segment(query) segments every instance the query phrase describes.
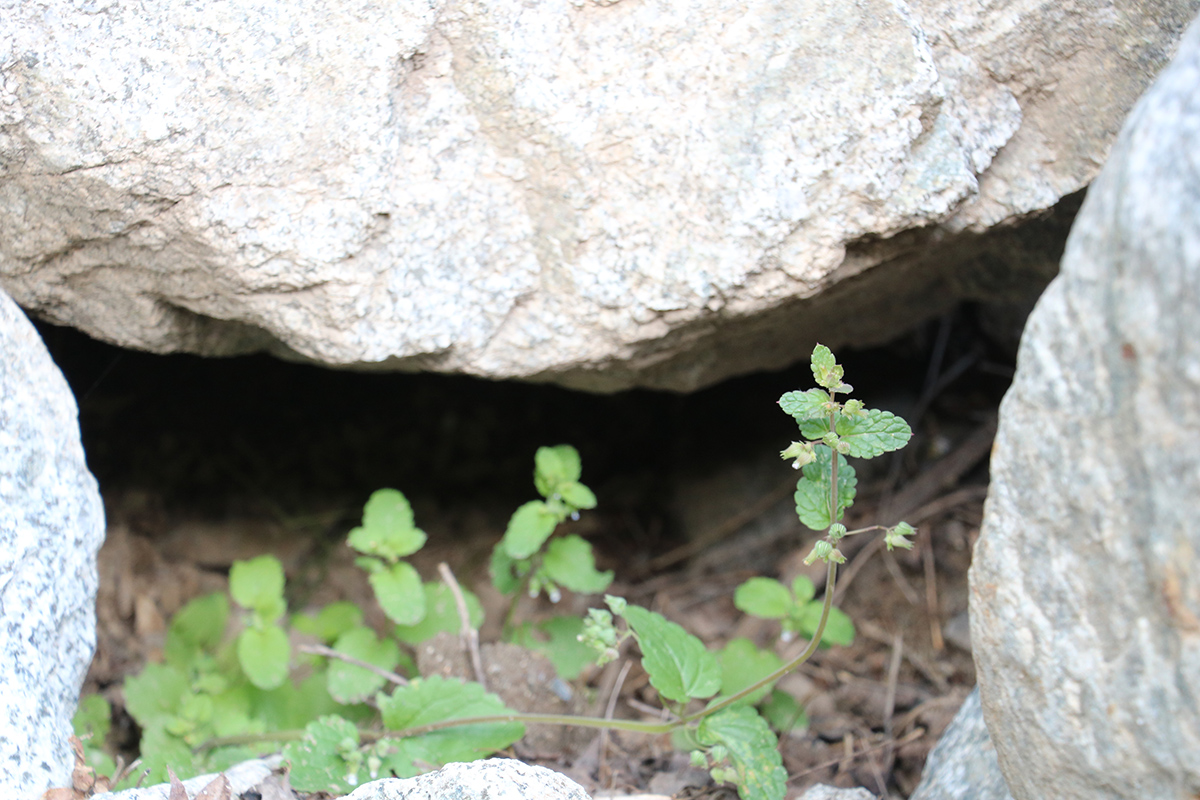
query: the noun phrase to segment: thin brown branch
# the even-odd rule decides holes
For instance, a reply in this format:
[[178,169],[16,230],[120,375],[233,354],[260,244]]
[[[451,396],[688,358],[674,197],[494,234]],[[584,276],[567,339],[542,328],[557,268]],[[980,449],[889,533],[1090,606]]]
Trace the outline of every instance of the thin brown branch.
[[301,652],[338,659],[344,662],[367,670],[382,677],[386,680],[400,686],[408,686],[409,680],[393,672],[381,668],[375,665],[323,645],[311,645],[299,645],[297,649]]
[[925,601],[932,645],[935,652],[939,653],[944,650],[945,645],[941,629],[941,617],[938,599],[936,568],[932,537],[926,537],[925,541],[921,546],[921,552],[924,570],[925,584]]
[[454,597],[460,622],[460,633],[464,646],[468,653],[477,682],[486,689],[487,685],[481,659],[478,634],[470,622],[469,611],[461,588],[449,567],[444,561],[438,564],[439,573]]

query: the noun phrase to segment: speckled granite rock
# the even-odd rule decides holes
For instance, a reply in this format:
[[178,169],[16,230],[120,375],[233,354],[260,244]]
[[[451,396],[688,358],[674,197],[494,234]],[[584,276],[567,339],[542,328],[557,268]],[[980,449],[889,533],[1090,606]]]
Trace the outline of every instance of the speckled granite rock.
[[600,391],[639,385],[685,390],[806,356],[816,336],[829,345],[880,341],[963,300],[1036,294],[1054,271],[1016,236],[988,244],[962,232],[988,230],[1050,207],[1092,180],[1127,109],[1168,58],[1198,2],[864,0],[853,4],[778,0],[406,0],[364,4],[356,0],[95,2],[0,0],[0,282],[25,308],[118,344],[153,350],[224,354],[262,350],[331,364],[528,378]]
[[801,800],[875,800],[875,795],[864,789],[849,789],[833,787],[827,785],[819,784],[809,788],[801,798]]
[[[279,765],[282,760],[278,756],[266,759],[257,759],[241,763],[223,772],[233,797],[249,799],[249,792],[266,780]],[[170,800],[170,784],[163,784],[95,795],[91,800]],[[219,774],[210,774],[181,781],[189,797],[193,797],[217,778]]]
[[969,695],[927,759],[920,783],[908,800],[1012,800],[983,718],[978,687]]
[[95,480],[87,469],[81,444],[75,402],[68,386],[32,325],[14,302],[0,290],[0,766],[0,797],[35,800],[49,786],[68,786],[74,759],[68,741],[79,691],[95,646],[96,555],[104,537],[104,511]]
[[1033,311],[1022,340],[1014,384],[1003,401],[991,470],[991,488],[970,575],[971,635],[985,718],[1009,787],[1017,800],[1188,799],[1200,796],[1200,456],[1200,23],[1192,23],[1177,57],[1133,109],[1110,158],[1092,187],[1072,230],[1060,273]]
[[512,759],[490,759],[475,762],[449,764],[436,771],[412,778],[382,780],[363,785],[347,796],[345,800],[590,800],[590,796],[577,784],[560,774],[542,767],[528,765]]

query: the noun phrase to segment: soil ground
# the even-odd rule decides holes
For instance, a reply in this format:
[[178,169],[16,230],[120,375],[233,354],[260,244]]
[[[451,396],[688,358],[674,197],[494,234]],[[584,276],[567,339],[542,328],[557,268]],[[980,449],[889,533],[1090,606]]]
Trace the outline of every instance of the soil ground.
[[[570,526],[593,543],[601,566],[617,572],[611,592],[661,612],[717,648],[736,636],[794,655],[804,642],[780,643],[777,624],[744,616],[732,604],[733,589],[754,574],[789,580],[802,571],[823,583],[824,572],[801,563],[816,535],[800,527],[790,503],[796,476],[777,454],[794,437],[794,425],[774,404],[781,392],[812,386],[807,367],[736,380],[686,397],[633,391],[602,398],[553,388],[448,377],[340,373],[258,357],[218,360],[130,353],[43,325],[43,335],[79,398],[85,446],[108,511],[108,539],[101,553],[97,652],[85,690],[102,692],[121,708],[120,681],[160,655],[166,622],[188,599],[223,588],[232,561],[272,551],[287,567],[292,609],[348,598],[368,608],[368,621],[383,621],[344,541],[371,490],[390,485],[407,493],[430,543],[413,561],[427,580],[443,560],[496,618],[502,601],[488,588],[487,559],[513,508],[534,496],[531,455],[539,444],[576,445],[600,506]],[[869,539],[850,539],[836,601],[858,626],[854,645],[823,650],[780,685],[805,703],[810,724],[780,743],[792,798],[814,783],[864,787],[877,796],[907,798],[918,781],[926,756],[975,682],[966,627],[967,572],[981,517],[996,410],[1012,365],[979,335],[966,309],[878,351],[838,353],[866,405],[892,409],[914,422],[915,439],[903,453],[859,465],[859,492],[849,527],[907,520],[920,528],[914,551],[888,554]],[[526,737],[512,755],[562,771],[594,792],[649,792],[672,797],[730,797],[659,738],[585,732]],[[591,673],[574,691],[606,705],[615,693],[619,715],[639,717],[655,706],[645,675],[617,664]],[[559,605],[523,603],[526,618],[582,610],[600,599],[568,597]],[[489,672],[512,684],[529,664],[493,651]],[[110,743],[129,754],[138,734],[130,718],[121,713]],[[480,631],[484,642],[497,633],[493,622]]]

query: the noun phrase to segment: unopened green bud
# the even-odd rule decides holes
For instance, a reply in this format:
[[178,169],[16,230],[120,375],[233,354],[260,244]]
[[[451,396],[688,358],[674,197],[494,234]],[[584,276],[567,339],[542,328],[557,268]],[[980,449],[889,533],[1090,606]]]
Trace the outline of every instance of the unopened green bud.
[[840,523],[834,523],[829,529],[827,535],[830,540],[834,542],[838,541],[846,535],[847,529],[845,525]]
[[832,544],[823,539],[814,544],[812,549],[808,555],[804,560],[804,565],[810,565],[818,561],[827,561],[834,548]]
[[689,762],[692,767],[703,769],[707,766],[708,762],[704,753],[698,750],[694,750],[689,753]]
[[622,615],[628,602],[622,597],[610,595],[605,595],[605,601],[614,614]]
[[855,399],[846,400],[842,410],[844,415],[851,417],[866,417],[866,411],[861,400]]

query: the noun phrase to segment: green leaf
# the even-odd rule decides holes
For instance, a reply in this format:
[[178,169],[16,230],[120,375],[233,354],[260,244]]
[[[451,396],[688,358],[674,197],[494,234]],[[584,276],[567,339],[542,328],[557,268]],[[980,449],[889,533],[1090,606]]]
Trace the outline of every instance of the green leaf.
[[727,750],[742,800],[784,800],[787,776],[783,767],[777,741],[764,719],[750,706],[736,705],[702,720],[698,729],[699,739],[708,747],[721,746]]
[[426,541],[426,534],[415,526],[410,504],[402,493],[394,489],[380,489],[373,493],[364,507],[362,526],[354,528],[349,534],[348,542],[351,547],[365,554],[378,556],[390,561],[407,556],[421,549]]
[[290,646],[285,632],[277,625],[269,625],[261,628],[247,628],[239,634],[237,642],[237,654],[239,663],[249,680],[256,686],[262,689],[272,689],[282,684],[288,675],[288,667],[290,656]]
[[282,615],[284,608],[283,602],[284,572],[278,559],[271,555],[263,555],[246,561],[235,561],[230,572],[230,592],[234,599],[240,606],[258,612],[265,622],[273,622]]
[[[586,667],[596,660],[597,651],[579,639],[584,629],[584,618],[572,616],[557,616],[537,624],[525,623],[515,629],[512,638],[513,643],[544,654],[550,659],[560,677],[569,681],[578,677]],[[539,638],[539,634],[545,636],[546,640]]]
[[[351,704],[363,701],[387,682],[385,678],[365,668],[332,658],[328,666],[327,684],[330,695],[340,703]],[[399,646],[389,640],[379,640],[371,629],[360,626],[341,635],[333,646],[335,650],[388,671],[392,670],[400,660]]]
[[111,727],[111,707],[109,703],[102,695],[92,694],[81,698],[77,709],[72,720],[73,733],[82,739],[90,736],[90,744],[97,748],[102,745]]
[[825,405],[831,401],[828,393],[821,389],[811,389],[803,392],[794,391],[783,394],[778,402],[782,409],[799,422],[816,419],[821,421],[823,426],[827,426],[829,410]]
[[213,593],[190,601],[174,615],[169,626],[164,646],[164,652],[167,662],[183,667],[192,662],[201,651],[214,652],[223,638],[229,614],[229,601],[225,593]]
[[326,716],[306,726],[304,736],[300,741],[290,743],[284,748],[283,757],[290,765],[288,776],[292,788],[304,792],[328,792],[338,797],[345,794],[369,778],[365,770],[355,769],[344,757],[349,745],[356,748],[359,740],[358,732],[353,723],[336,716]]
[[614,575],[612,571],[600,572],[596,570],[592,548],[590,544],[579,536],[573,534],[552,540],[548,546],[541,567],[554,582],[572,591],[585,594],[593,594],[605,591],[611,583]]
[[[802,476],[797,484],[797,490],[794,496],[798,516],[803,524],[815,531],[824,531],[835,521],[829,518],[829,483],[831,475],[830,467],[832,451],[827,446],[818,446],[814,448],[816,459],[802,468]],[[856,493],[856,473],[843,456],[838,454],[838,475],[839,497],[838,520],[852,503]]]
[[327,644],[334,641],[343,633],[361,625],[363,620],[362,611],[356,604],[346,601],[338,601],[324,607],[318,613],[298,615],[293,618],[292,625],[296,631],[314,636]]
[[425,596],[420,577],[415,568],[406,562],[401,561],[371,574],[368,579],[384,612],[393,622],[403,625],[414,625],[422,619],[425,613]]
[[[824,646],[836,645],[847,646],[853,643],[856,631],[852,621],[846,614],[836,607],[832,607],[821,641]],[[797,621],[798,630],[807,638],[811,638],[818,626],[823,603],[813,602],[805,606],[802,610]]]
[[301,728],[322,716],[335,713],[345,717],[352,709],[338,704],[328,692],[325,671],[319,669],[297,685],[288,680],[273,690],[261,690],[249,686],[250,715],[267,730],[284,730]]
[[831,390],[839,390],[842,385],[843,369],[836,361],[831,351],[823,345],[817,344],[811,355],[811,367],[812,373],[818,385]]
[[[401,731],[440,721],[511,713],[497,696],[486,692],[480,684],[436,676],[413,680],[408,686],[398,688],[391,696],[379,695],[377,699],[384,725],[390,730]],[[419,735],[389,740],[400,752],[388,761],[400,777],[419,773],[421,764],[439,766],[450,762],[472,761],[489,755],[510,745],[524,735],[524,724],[517,722],[498,722],[451,727]]]
[[168,781],[167,769],[169,766],[182,781],[201,774],[201,764],[190,746],[181,738],[169,733],[161,726],[144,729],[140,746],[142,763],[130,778],[152,783],[159,783]]
[[[736,638],[726,644],[718,655],[722,675],[720,692],[722,697],[728,697],[755,683],[783,666],[783,661],[773,652],[758,648],[750,639]],[[742,701],[752,705],[758,703],[771,689],[771,685],[767,685],[749,695]]]
[[815,595],[815,586],[810,578],[800,573],[793,581],[792,586],[792,593],[795,603],[800,604],[806,603],[811,600]]
[[808,724],[808,719],[803,707],[793,696],[783,691],[776,690],[771,692],[760,706],[760,712],[773,729],[782,733],[806,728]]
[[596,507],[597,500],[593,492],[584,484],[577,482],[569,482],[559,485],[558,492],[563,501],[578,509],[591,509]]
[[522,559],[518,562],[511,558],[506,551],[502,540],[494,547],[490,561],[489,570],[493,585],[501,594],[510,595],[519,589],[522,580],[517,574],[517,569],[521,568],[522,576],[528,572],[529,566],[529,559]]
[[126,679],[124,689],[126,709],[143,729],[161,726],[169,717],[173,716],[184,694],[189,691],[189,682],[186,674],[182,669],[169,665],[150,663],[137,675]]
[[714,655],[706,650],[702,642],[677,624],[667,620],[661,615],[630,603],[621,613],[633,630],[643,654],[643,666],[647,672],[651,683],[664,698],[683,703],[692,698],[708,698],[720,690],[721,670]]
[[545,503],[541,501],[530,501],[519,507],[509,521],[502,543],[508,556],[514,560],[528,558],[538,551],[560,522],[561,518],[549,511]]
[[890,412],[872,409],[865,411],[865,416],[839,416],[836,425],[836,431],[849,448],[848,456],[868,459],[904,447],[912,437],[912,431],[906,421]]
[[581,461],[578,451],[570,445],[560,445],[553,447],[540,447],[535,454],[535,473],[534,477],[535,487],[547,499],[559,491],[562,484],[579,481],[582,473]]
[[778,580],[762,577],[755,577],[749,579],[738,587],[734,596],[734,604],[739,610],[757,617],[772,619],[780,619],[786,616],[793,607],[793,600],[791,594]]
[[[398,640],[411,644],[417,644],[432,638],[442,632],[460,632],[461,626],[457,607],[452,591],[442,582],[426,582],[423,587],[425,598],[425,616],[418,624],[408,626],[400,625],[395,628],[395,635]],[[483,623],[484,614],[480,601],[475,594],[464,588],[462,590],[471,626],[476,629]]]

